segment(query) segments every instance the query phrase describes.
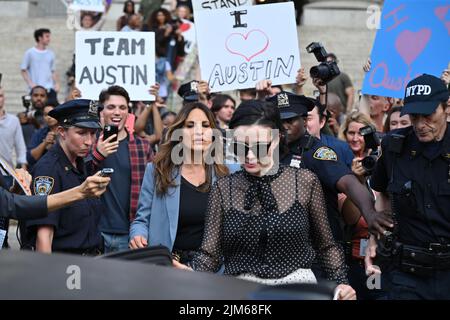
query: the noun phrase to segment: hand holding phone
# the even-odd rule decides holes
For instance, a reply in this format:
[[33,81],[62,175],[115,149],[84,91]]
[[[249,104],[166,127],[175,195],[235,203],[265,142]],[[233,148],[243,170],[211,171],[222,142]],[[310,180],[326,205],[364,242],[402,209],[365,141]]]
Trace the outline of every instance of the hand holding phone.
[[110,141],[111,142],[117,141],[118,129],[118,127],[114,125],[106,125],[103,130],[103,141],[107,140],[110,137],[115,134],[117,136]]
[[109,177],[114,173],[114,169],[110,168],[105,168],[101,170],[100,175],[102,177]]

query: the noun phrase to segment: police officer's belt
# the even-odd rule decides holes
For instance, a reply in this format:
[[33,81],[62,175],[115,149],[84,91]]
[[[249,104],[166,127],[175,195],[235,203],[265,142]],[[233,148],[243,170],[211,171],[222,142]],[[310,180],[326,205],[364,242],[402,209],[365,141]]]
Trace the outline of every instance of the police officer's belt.
[[431,276],[435,270],[450,270],[450,245],[437,243],[433,243],[426,247],[420,247],[402,244],[400,252],[400,268],[402,271],[422,276]]

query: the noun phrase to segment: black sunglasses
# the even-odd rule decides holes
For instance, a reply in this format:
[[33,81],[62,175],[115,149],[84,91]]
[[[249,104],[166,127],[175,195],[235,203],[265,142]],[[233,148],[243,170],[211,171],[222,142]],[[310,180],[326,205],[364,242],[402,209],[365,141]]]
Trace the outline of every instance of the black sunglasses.
[[269,148],[270,148],[271,144],[271,142],[259,142],[252,145],[251,146],[246,143],[242,142],[234,141],[231,144],[231,151],[237,156],[247,156],[250,149],[255,156],[255,157],[259,159],[266,157],[267,157]]

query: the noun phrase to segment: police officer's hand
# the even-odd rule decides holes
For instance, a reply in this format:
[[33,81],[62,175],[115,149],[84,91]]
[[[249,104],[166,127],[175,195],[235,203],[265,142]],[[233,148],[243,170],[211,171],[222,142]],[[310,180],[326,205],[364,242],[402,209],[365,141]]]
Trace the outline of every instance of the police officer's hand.
[[134,236],[130,241],[129,246],[131,249],[135,249],[147,247],[148,245],[147,239],[142,236]]
[[100,136],[96,147],[98,152],[105,158],[109,157],[108,156],[117,152],[119,145],[119,141],[117,140],[112,142],[111,140],[113,140],[118,135],[114,134],[104,141],[103,140],[103,135]]
[[356,293],[354,289],[351,286],[343,284],[341,284],[336,287],[335,292],[338,292],[337,300],[356,300]]
[[369,232],[373,235],[380,236],[378,235],[383,234],[385,233],[387,228],[390,229],[394,227],[392,218],[390,213],[387,211],[380,212],[372,211],[364,215],[364,217],[368,225]]
[[108,177],[102,177],[100,176],[100,172],[98,172],[93,176],[91,176],[86,179],[79,187],[80,187],[80,191],[83,196],[83,198],[90,198],[99,197],[105,192],[108,185],[111,179]]
[[369,239],[368,245],[367,245],[365,253],[365,257],[364,259],[365,263],[366,275],[369,276],[375,274],[381,274],[381,270],[373,264],[376,254],[377,245],[375,237],[372,234]]
[[263,100],[267,97],[273,96],[272,89],[272,81],[270,80],[260,80],[256,85],[257,99],[259,100]]

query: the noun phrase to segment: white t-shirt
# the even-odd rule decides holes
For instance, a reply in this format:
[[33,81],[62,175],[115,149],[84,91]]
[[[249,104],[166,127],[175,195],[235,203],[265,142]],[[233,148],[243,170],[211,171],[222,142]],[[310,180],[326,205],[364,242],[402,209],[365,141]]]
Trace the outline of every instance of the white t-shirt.
[[21,70],[25,70],[28,71],[31,80],[34,84],[42,86],[48,89],[54,89],[54,83],[52,75],[55,70],[55,55],[52,51],[48,49],[44,50],[39,50],[34,47],[27,50],[24,56],[21,66]]

